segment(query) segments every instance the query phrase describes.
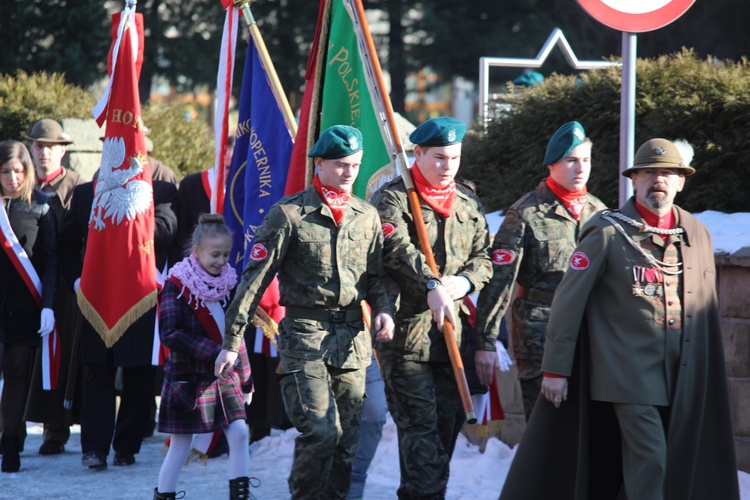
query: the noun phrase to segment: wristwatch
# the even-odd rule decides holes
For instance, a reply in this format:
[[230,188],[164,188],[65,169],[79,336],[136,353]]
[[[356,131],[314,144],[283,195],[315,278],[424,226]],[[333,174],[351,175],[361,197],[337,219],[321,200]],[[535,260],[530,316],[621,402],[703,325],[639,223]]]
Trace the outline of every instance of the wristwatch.
[[428,292],[434,290],[438,287],[442,285],[441,281],[437,279],[431,279],[427,281],[426,286]]

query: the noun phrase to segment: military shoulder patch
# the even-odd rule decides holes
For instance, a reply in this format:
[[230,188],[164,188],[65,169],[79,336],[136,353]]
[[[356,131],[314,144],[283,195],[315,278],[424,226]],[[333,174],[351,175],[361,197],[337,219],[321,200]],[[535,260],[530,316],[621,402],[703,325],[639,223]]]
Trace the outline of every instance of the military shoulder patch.
[[268,256],[268,252],[265,246],[259,243],[256,243],[251,250],[250,255],[251,260],[259,261],[263,260]]
[[575,270],[584,270],[589,267],[590,261],[584,252],[577,251],[571,256],[570,263],[570,267]]
[[384,238],[388,238],[393,232],[395,229],[394,225],[390,223],[383,223],[382,226],[382,230]]
[[494,265],[506,265],[511,263],[514,261],[515,257],[512,251],[505,249],[495,249],[492,254],[492,261]]

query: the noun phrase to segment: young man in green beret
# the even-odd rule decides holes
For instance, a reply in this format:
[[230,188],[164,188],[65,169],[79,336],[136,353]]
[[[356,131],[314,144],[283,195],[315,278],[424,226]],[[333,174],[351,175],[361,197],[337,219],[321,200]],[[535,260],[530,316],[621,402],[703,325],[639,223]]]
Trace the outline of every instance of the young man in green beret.
[[[392,342],[380,345],[378,350],[389,409],[398,428],[401,477],[398,498],[408,499],[444,497],[449,476],[449,463],[454,441],[454,425],[461,409],[461,403],[442,330],[445,320],[454,324],[457,342],[461,342],[461,322],[457,320],[463,297],[482,288],[490,279],[492,271],[488,252],[489,242],[488,229],[481,204],[473,189],[455,180],[461,158],[461,141],[465,132],[465,124],[452,118],[442,117],[425,121],[408,137],[414,145],[415,164],[409,172],[421,202],[421,212],[440,276],[431,271],[420,248],[413,216],[410,212],[404,180],[400,179],[388,183],[375,194],[372,202],[378,209],[383,225],[385,267],[401,287],[400,305],[396,315],[396,332]],[[478,345],[486,345],[482,338]]]
[[372,339],[363,322],[361,301],[366,299],[373,309],[374,317],[372,329],[378,342],[389,342],[393,335],[393,319],[398,288],[383,268],[383,237],[377,211],[370,205],[352,195],[352,187],[357,176],[363,152],[362,135],[357,129],[347,126],[333,126],[324,132],[309,153],[317,169],[312,185],[300,193],[284,198],[273,206],[257,230],[249,263],[244,271],[234,299],[227,312],[223,349],[216,360],[216,376],[224,377],[234,364],[245,327],[253,316],[264,291],[278,272],[280,286],[280,304],[286,307],[286,316],[279,325],[278,350],[283,371],[279,376],[283,399],[289,419],[302,434],[296,438],[295,456],[288,486],[293,499],[345,499],[348,491],[365,393],[365,371],[372,357]]
[[619,210],[598,212],[582,230],[567,271],[558,287],[552,303],[543,362],[542,396],[526,429],[500,498],[623,498],[645,500],[739,499],[734,439],[717,294],[715,262],[710,233],[694,216],[674,205],[674,199],[694,170],[685,164],[676,146],[665,139],[650,139],[637,150],[633,165],[621,173],[632,180],[635,194]]
[[[527,421],[539,395],[542,381],[541,365],[551,301],[556,288],[562,279],[582,227],[597,211],[607,208],[599,199],[587,192],[586,184],[590,175],[592,143],[579,122],[573,121],[562,125],[549,140],[543,162],[549,174],[534,190],[525,194],[508,209],[502,224],[494,239],[492,247],[493,278],[479,297],[477,328],[485,332],[489,343],[482,347],[488,351],[492,349],[500,331],[500,326],[515,290],[516,296],[512,310],[511,336],[521,389],[525,416]],[[477,374],[482,383],[489,384],[497,364],[494,357],[476,357]],[[508,339],[499,339],[507,346]]]

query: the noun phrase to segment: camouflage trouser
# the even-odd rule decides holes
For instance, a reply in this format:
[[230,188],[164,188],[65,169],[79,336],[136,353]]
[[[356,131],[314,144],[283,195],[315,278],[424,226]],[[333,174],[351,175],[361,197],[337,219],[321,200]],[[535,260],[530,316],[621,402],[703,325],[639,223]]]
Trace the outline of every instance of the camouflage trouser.
[[540,375],[550,309],[549,306],[537,304],[517,297],[512,306],[511,340],[515,357],[517,361],[518,375],[519,380],[526,380],[534,378]]
[[351,470],[358,440],[365,390],[365,369],[344,370],[326,365],[323,361],[310,361],[284,357],[282,363],[284,370],[280,382],[283,400],[290,421],[301,434],[296,438],[294,460],[289,479],[290,492],[293,499],[345,499],[349,489]]
[[449,464],[452,451],[454,426],[461,403],[450,362],[419,362],[387,357],[380,360],[388,407],[398,430],[399,452],[401,477],[398,499],[440,499],[444,497],[449,477]]
[[538,376],[527,380],[520,380],[520,384],[522,393],[522,399],[524,410],[525,419],[527,423],[540,393],[543,379],[542,375]]

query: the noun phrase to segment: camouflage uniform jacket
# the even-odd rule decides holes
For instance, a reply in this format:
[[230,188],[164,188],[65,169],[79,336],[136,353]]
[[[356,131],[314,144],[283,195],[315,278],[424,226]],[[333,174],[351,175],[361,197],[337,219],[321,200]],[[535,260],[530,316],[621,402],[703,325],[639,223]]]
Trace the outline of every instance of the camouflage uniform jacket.
[[[365,298],[373,309],[373,317],[380,312],[395,315],[395,302],[398,292],[396,285],[383,268],[382,251],[383,239],[377,210],[354,195],[338,228],[329,209],[312,186],[303,191],[282,199],[271,208],[257,231],[251,259],[244,271],[234,299],[227,312],[224,348],[237,351],[249,318],[253,317],[263,293],[278,272],[281,305],[325,309],[357,309]],[[372,352],[372,340],[361,319],[347,323],[330,323],[287,316],[280,324],[279,351],[282,356],[308,360],[322,360],[329,365],[341,368],[361,368],[370,364]]]
[[[402,180],[398,179],[387,184],[373,196],[373,204],[378,208],[386,237],[384,245],[384,259],[386,270],[397,280],[401,291],[399,308],[396,317],[396,329],[393,341],[379,346],[379,352],[417,361],[445,361],[449,360],[443,335],[437,328],[427,304],[426,282],[435,277],[428,266],[420,249],[414,222],[409,209],[406,190]],[[424,221],[439,273],[443,276],[458,275],[466,277],[471,283],[472,291],[478,291],[490,280],[492,269],[489,253],[489,232],[481,203],[473,191],[467,186],[458,183],[451,216],[444,219],[425,203],[421,204]],[[456,339],[460,347],[461,341],[460,322],[455,327]],[[460,299],[455,304],[457,318],[463,303]]]
[[534,360],[533,363],[519,363],[519,379],[531,378],[539,374],[544,345],[544,341],[552,296],[568,267],[570,257],[576,246],[580,229],[598,211],[607,208],[600,200],[591,194],[587,194],[587,201],[582,210],[580,221],[576,220],[542,180],[535,190],[525,194],[509,209],[493,242],[492,257],[494,271],[492,279],[479,297],[477,330],[485,332],[486,345],[477,345],[479,349],[494,350],[494,343],[500,331],[500,324],[512,297],[515,281],[535,295],[527,299],[517,298],[513,308],[512,336],[515,359]]

